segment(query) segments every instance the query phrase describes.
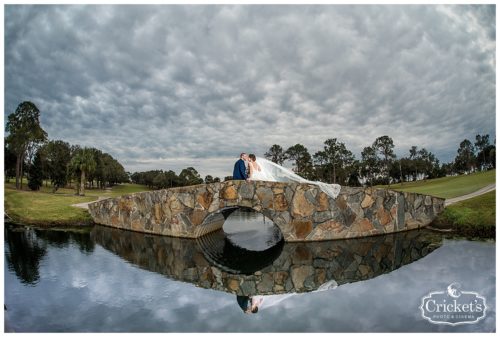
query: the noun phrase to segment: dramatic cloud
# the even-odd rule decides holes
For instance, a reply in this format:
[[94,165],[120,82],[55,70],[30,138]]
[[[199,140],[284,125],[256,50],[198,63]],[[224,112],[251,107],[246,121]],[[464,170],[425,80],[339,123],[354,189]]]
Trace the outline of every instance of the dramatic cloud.
[[43,126],[51,139],[62,139],[70,143],[96,147],[113,155],[130,171],[153,169],[174,169],[195,166],[202,175],[230,176],[233,162],[240,151],[262,154],[274,143],[286,147],[302,142],[312,154],[322,148],[324,140],[335,137],[344,142],[359,158],[362,148],[369,145],[379,136],[386,135],[393,137],[398,155],[407,155],[411,145],[425,147],[445,162],[453,159],[460,140],[474,138],[476,134],[489,134],[492,141],[495,137],[495,6],[178,6],[7,6],[5,12],[5,117],[24,100],[31,100],[41,109]]

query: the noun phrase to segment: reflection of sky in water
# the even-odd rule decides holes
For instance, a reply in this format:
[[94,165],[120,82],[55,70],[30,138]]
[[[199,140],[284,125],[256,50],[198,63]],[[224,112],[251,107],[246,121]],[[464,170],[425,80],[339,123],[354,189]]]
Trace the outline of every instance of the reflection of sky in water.
[[223,229],[230,241],[240,247],[255,251],[261,251],[266,249],[275,244],[277,240],[272,236],[277,230],[281,238],[281,234],[278,229],[270,219],[264,217],[262,214],[254,212],[245,212],[235,211],[224,221]]
[[[342,285],[335,289],[316,293],[308,293],[291,296],[276,306],[264,309],[253,315],[245,315],[237,305],[235,296],[227,293],[198,288],[190,284],[170,280],[162,275],[140,269],[97,245],[92,253],[84,254],[73,243],[60,248],[50,246],[40,265],[40,280],[35,286],[22,284],[5,263],[5,302],[8,308],[7,317],[16,331],[233,331],[237,332],[312,331],[322,332],[349,331],[493,331],[495,327],[495,243],[461,241],[445,241],[443,246],[423,258],[390,273],[365,281]],[[429,292],[445,289],[451,282],[460,282],[463,290],[477,291],[485,297],[489,308],[485,319],[474,325],[464,325],[455,327],[431,324],[420,317],[420,299]]]

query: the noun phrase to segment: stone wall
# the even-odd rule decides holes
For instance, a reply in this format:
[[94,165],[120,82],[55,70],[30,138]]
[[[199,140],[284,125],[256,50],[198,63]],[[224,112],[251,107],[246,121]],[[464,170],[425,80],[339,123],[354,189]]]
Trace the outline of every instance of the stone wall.
[[[231,250],[238,247],[227,247],[228,242],[220,238],[222,231],[216,231],[197,240],[151,235],[126,231],[96,225],[91,234],[96,243],[116,254],[125,260],[144,269],[164,275],[172,279],[193,284],[198,287],[231,293],[238,295],[262,295],[309,292],[317,290],[320,286],[333,281],[339,285],[367,280],[392,271],[421,258],[429,254],[441,245],[441,237],[433,233],[417,230],[365,238],[319,242],[304,242],[286,243],[276,248],[270,248],[268,259],[260,255],[262,252],[247,252],[249,260],[267,260],[266,265],[258,266],[256,271],[250,274],[243,274],[232,272],[232,267],[227,268],[224,261],[231,261],[232,257]],[[219,256],[212,262],[207,257]],[[227,246],[220,246],[225,241]]]
[[343,187],[338,197],[333,199],[319,189],[317,185],[306,184],[257,181],[228,181],[219,183],[208,184],[137,193],[116,198],[104,200],[89,204],[89,210],[96,223],[119,228],[142,232],[180,237],[197,238],[221,227],[208,220],[211,214],[235,206],[248,207],[262,213],[281,228],[285,241],[315,241],[368,236],[402,231],[427,226],[444,208],[444,199],[419,194],[398,192],[384,189]]

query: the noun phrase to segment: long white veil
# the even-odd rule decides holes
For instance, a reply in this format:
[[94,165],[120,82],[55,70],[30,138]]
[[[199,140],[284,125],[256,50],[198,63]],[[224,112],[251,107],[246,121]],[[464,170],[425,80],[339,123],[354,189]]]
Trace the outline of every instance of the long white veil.
[[282,182],[292,182],[307,183],[317,185],[325,193],[334,199],[337,197],[341,190],[341,186],[337,184],[329,184],[317,181],[311,181],[303,178],[292,171],[273,162],[261,157],[256,157],[257,164],[261,167],[261,171],[259,176],[260,180]]

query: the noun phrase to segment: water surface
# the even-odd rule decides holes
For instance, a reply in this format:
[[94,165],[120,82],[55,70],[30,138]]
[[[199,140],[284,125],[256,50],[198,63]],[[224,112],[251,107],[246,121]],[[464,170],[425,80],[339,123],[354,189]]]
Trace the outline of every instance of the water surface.
[[[40,230],[6,225],[5,234],[5,293],[6,315],[10,328],[20,332],[255,332],[351,332],[495,331],[495,242],[447,239],[436,233],[425,230],[362,239],[309,243],[284,243],[276,226],[258,214],[237,211],[227,219],[223,229],[200,240],[190,240],[150,235],[96,226],[88,233]],[[488,307],[486,318],[473,325],[448,326],[432,324],[422,318],[419,308],[421,298],[430,292],[442,290],[455,281],[460,283],[463,290],[473,290],[485,297]],[[244,314],[236,300],[236,294],[269,298],[280,298],[276,305],[264,306],[255,314]]]

